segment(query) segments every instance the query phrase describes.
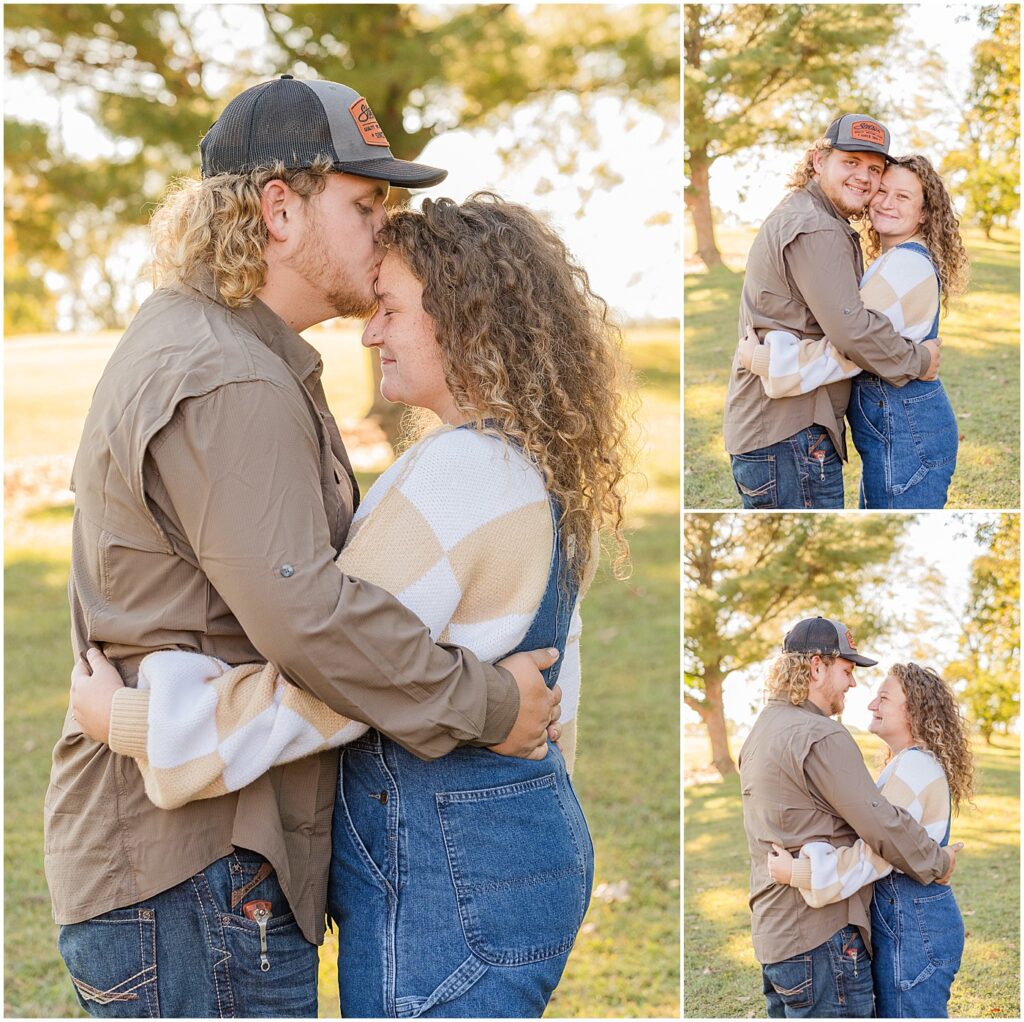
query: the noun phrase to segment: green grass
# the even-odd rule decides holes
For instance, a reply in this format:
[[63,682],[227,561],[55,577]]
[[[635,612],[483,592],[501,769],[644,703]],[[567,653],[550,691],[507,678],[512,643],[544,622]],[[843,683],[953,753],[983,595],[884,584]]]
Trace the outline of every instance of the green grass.
[[[961,439],[957,468],[951,485],[948,508],[1011,508],[1019,506],[1019,233],[997,230],[989,241],[978,230],[968,230],[964,237],[973,263],[970,289],[940,324],[943,350],[941,377],[959,421]],[[727,264],[706,272],[697,266],[685,276],[685,502],[687,508],[740,508],[722,439],[722,418],[734,345],[745,258],[755,230],[733,229],[724,233],[723,248]],[[851,459],[844,471],[846,507],[856,507],[860,462],[851,444]]]
[[[1019,893],[1019,742],[999,737],[991,748],[978,743],[974,749],[979,782],[976,806],[954,819],[951,840],[963,840],[967,846],[958,859],[953,884],[964,918],[967,936],[964,960],[951,994],[949,1017],[1019,1017],[1020,910]],[[762,1016],[764,1007],[759,967],[754,958],[750,937],[750,912],[747,904],[750,863],[743,828],[738,776],[734,775],[723,782],[688,786],[684,798],[684,852],[686,864],[684,902],[685,1016],[724,1018]],[[881,768],[882,744],[871,735],[857,735],[857,739],[875,776]]]
[[[597,858],[595,885],[628,882],[628,901],[595,899],[549,1014],[561,1017],[659,1017],[679,1015],[679,785],[678,622],[679,618],[678,333],[654,329],[629,331],[626,350],[642,385],[641,421],[646,438],[629,510],[635,572],[628,582],[616,582],[603,567],[584,606],[584,685],[575,782],[593,832]],[[71,661],[66,600],[70,525],[68,507],[44,507],[6,521],[5,780],[5,1015],[21,1017],[81,1016],[59,957],[42,867],[42,807],[51,751],[65,713]],[[66,454],[74,450],[94,382],[117,337],[76,341],[49,339],[38,349],[25,340],[7,344],[7,459]],[[342,420],[369,405],[369,369],[352,331],[313,335],[328,368],[324,379],[330,401]],[[337,1015],[336,946],[330,933],[321,954],[320,1007],[323,1016]],[[57,406],[42,394],[59,374],[63,390]],[[75,365],[75,373],[53,373],[54,366]],[[364,488],[375,478],[370,472],[359,477]]]

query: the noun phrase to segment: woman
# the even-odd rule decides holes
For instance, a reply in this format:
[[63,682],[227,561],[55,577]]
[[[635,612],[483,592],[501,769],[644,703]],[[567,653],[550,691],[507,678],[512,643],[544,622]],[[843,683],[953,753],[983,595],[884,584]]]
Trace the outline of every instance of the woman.
[[[561,658],[546,674],[564,690],[560,743],[534,762],[467,747],[425,763],[380,733],[335,714],[262,664],[233,668],[200,654],[175,651],[152,653],[140,668],[140,689],[117,692],[107,730],[93,736],[138,759],[152,799],[168,806],[242,787],[272,766],[345,742],[334,817],[329,909],[339,926],[341,1006],[344,1017],[540,1016],[561,974],[588,904],[593,876],[593,847],[570,781],[579,686],[578,603],[596,569],[595,535],[607,526],[625,563],[622,492],[625,463],[617,337],[606,309],[555,233],[525,209],[483,193],[460,205],[445,199],[393,214],[380,236],[388,250],[377,281],[378,308],[364,330],[363,344],[380,350],[383,396],[431,410],[445,424],[412,447],[385,472],[362,500],[338,568],[382,586],[419,614],[436,640],[460,644],[491,661],[514,649],[554,646]],[[89,718],[89,692],[78,667],[73,705],[78,716]],[[95,651],[89,658],[96,676],[110,678],[115,669]],[[273,937],[264,941],[265,969],[273,966]]]
[[[964,942],[963,922],[951,886],[935,884],[923,885],[897,871],[860,840],[848,847],[834,847],[826,842],[812,842],[802,846],[796,859],[776,844],[767,864],[773,881],[797,887],[810,906],[817,907],[849,897],[856,890],[874,881],[872,905],[873,974],[876,1016],[890,1018],[946,1018],[951,985],[960,965]],[[952,815],[973,793],[973,763],[966,726],[951,690],[934,670],[911,663],[894,665],[868,709],[873,713],[869,730],[883,739],[889,747],[889,759],[877,782],[882,794],[893,804],[904,808],[944,847],[948,842]]]
[[[751,333],[739,344],[742,365],[759,375],[770,398],[805,392],[842,379],[852,378],[852,392],[847,412],[854,443],[862,459],[860,508],[943,508],[956,462],[959,428],[940,380],[913,380],[899,388],[860,368],[837,351],[827,339],[801,339],[786,331],[769,331],[761,348]],[[959,235],[959,221],[941,178],[924,156],[913,155],[892,160],[868,209],[867,256],[873,260],[862,280],[861,291],[865,306],[885,313],[903,337],[919,343],[937,338],[940,310],[948,313],[948,302],[966,290],[969,260]]]

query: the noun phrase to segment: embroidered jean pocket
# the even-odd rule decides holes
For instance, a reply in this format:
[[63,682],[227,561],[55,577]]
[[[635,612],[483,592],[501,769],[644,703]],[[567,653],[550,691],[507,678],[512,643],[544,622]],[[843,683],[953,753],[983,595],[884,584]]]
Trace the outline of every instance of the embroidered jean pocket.
[[111,911],[84,922],[61,926],[58,940],[59,951],[68,969],[80,1002],[87,1012],[105,1017],[160,1017],[157,989],[156,932],[155,910],[136,906]]
[[764,975],[777,995],[781,998],[787,1009],[796,1010],[808,1008],[813,1002],[813,968],[811,955],[800,955],[775,963],[763,965]]
[[774,455],[733,455],[731,459],[733,476],[744,507],[750,509],[765,509],[777,507],[778,501],[777,494],[776,459]]
[[588,849],[581,844],[587,833],[576,803],[564,800],[552,773],[532,780],[481,790],[436,793],[435,797],[461,921],[468,946],[479,958],[491,965],[512,966],[535,962],[567,952],[572,947],[586,910],[589,898]]

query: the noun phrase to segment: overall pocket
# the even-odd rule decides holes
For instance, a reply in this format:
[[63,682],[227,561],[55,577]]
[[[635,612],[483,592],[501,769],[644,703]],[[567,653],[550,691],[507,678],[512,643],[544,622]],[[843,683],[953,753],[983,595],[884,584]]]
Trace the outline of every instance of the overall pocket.
[[111,911],[84,922],[61,926],[58,940],[58,949],[68,969],[81,1004],[89,1012],[101,1017],[160,1017],[157,987],[156,932],[155,910],[134,906]]
[[900,396],[913,444],[922,465],[928,468],[934,468],[955,461],[958,453],[958,426],[950,403],[941,382],[937,381],[911,381]]
[[436,793],[435,798],[464,934],[469,948],[487,964],[503,966],[522,965],[566,953],[572,946],[586,911],[588,896],[588,857],[577,836],[578,805],[565,803],[553,773],[530,780],[487,789]]

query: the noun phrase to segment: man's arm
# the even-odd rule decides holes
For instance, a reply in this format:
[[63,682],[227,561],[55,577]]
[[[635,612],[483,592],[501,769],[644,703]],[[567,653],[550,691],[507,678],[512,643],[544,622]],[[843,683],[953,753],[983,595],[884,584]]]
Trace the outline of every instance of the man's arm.
[[895,807],[884,798],[869,775],[860,752],[851,736],[846,731],[830,735],[814,744],[804,762],[804,771],[812,789],[838,816],[845,820],[879,857],[923,884],[931,883],[945,876],[949,866],[949,855],[929,835],[907,810]]
[[518,689],[508,673],[482,663],[460,648],[434,645],[421,621],[383,589],[342,573],[336,565],[320,487],[319,440],[302,397],[277,384],[255,381],[231,384],[181,404],[171,422],[150,447],[149,456],[195,560],[259,652],[294,682],[340,713],[376,726],[421,757],[441,756],[461,742],[501,743],[512,727],[519,708]]
[[898,386],[927,375],[932,359],[930,351],[900,336],[884,314],[866,308],[861,297],[847,239],[832,231],[815,231],[799,235],[785,250],[785,263],[803,298],[823,333],[840,353],[864,369]]

